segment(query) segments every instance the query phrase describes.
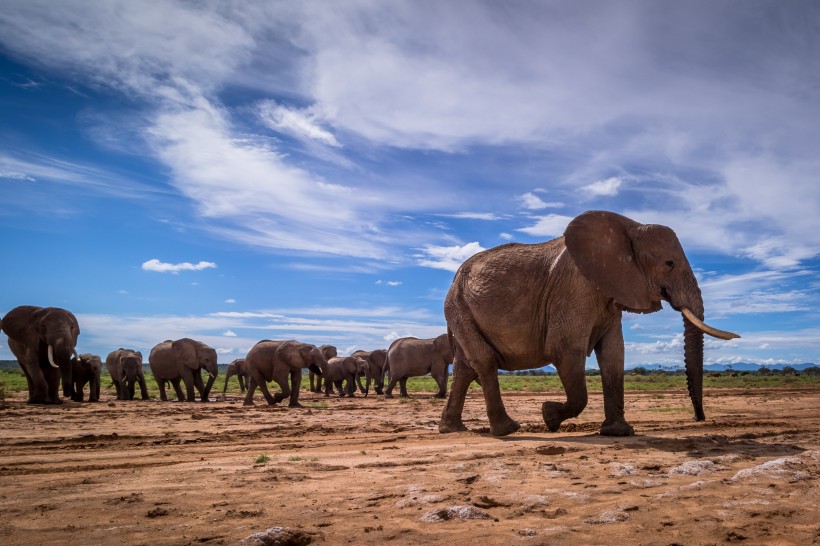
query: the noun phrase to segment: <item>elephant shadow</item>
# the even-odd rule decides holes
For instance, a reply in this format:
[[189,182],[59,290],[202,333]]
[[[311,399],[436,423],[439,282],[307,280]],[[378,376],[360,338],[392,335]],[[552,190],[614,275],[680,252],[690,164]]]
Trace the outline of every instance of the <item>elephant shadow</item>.
[[660,437],[648,435],[638,435],[626,437],[608,437],[595,433],[581,436],[553,436],[549,435],[537,436],[531,435],[496,438],[501,441],[526,441],[555,443],[558,447],[564,444],[574,444],[578,448],[567,448],[566,451],[581,451],[582,446],[608,446],[626,450],[639,450],[660,451],[672,453],[685,453],[688,458],[707,458],[725,455],[737,455],[750,458],[794,456],[807,450],[794,444],[756,442],[752,434],[744,434],[734,438],[722,435],[708,434],[676,438]]

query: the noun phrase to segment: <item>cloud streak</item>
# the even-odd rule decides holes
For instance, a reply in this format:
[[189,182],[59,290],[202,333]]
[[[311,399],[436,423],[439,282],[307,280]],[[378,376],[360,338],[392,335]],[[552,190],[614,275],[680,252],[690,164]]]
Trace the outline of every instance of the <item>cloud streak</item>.
[[195,264],[189,262],[171,263],[162,262],[157,259],[151,259],[144,262],[141,267],[143,270],[156,272],[177,274],[182,271],[200,271],[212,268],[217,268],[217,264],[213,262],[201,261]]

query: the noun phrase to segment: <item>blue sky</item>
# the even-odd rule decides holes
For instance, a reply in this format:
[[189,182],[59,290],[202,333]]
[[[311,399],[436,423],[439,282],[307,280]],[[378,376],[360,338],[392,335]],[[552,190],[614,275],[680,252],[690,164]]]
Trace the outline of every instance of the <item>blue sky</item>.
[[[820,361],[820,11],[817,2],[448,2],[414,1],[281,2],[4,0],[0,18],[0,227],[3,238],[0,315],[22,303],[72,309],[81,323],[80,351],[104,355],[120,346],[147,351],[160,340],[190,336],[211,344],[225,363],[244,354],[259,339],[293,339],[336,345],[341,352],[385,347],[398,336],[431,337],[445,331],[442,302],[457,266],[472,253],[510,241],[538,242],[559,236],[571,218],[588,209],[611,209],[642,222],[667,224],[677,232],[698,275],[709,324],[742,334],[738,341],[706,341],[706,362],[802,363]],[[627,365],[682,362],[682,318],[669,308],[652,315],[625,315]],[[3,341],[0,359],[13,358]]]

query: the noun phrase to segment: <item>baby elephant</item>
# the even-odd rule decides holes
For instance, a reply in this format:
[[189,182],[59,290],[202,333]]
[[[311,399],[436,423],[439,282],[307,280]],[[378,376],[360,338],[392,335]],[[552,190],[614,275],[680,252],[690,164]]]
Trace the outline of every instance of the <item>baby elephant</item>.
[[84,397],[83,390],[87,383],[89,386],[89,402],[98,402],[100,394],[100,379],[102,364],[101,358],[97,355],[85,353],[77,356],[71,360],[72,368],[72,374],[73,392],[71,399],[77,402],[82,402]]
[[[333,384],[339,392],[339,396],[346,396],[355,397],[356,383],[360,381],[360,374],[365,372],[366,376],[367,387],[361,391],[367,396],[370,384],[370,376],[366,361],[357,357],[333,357],[327,361],[327,366],[322,369],[322,373],[325,387],[325,396],[328,398],[333,390]],[[341,384],[346,381],[344,389]]]
[[141,394],[142,400],[149,400],[146,383],[143,372],[143,357],[141,353],[142,352],[121,348],[110,353],[106,359],[106,366],[115,386],[118,400],[133,400],[135,393],[135,384],[139,383]]

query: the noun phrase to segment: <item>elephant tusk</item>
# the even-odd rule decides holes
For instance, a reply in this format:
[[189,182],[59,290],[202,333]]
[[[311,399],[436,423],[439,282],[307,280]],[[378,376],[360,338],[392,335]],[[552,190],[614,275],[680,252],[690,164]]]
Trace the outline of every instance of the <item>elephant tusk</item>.
[[699,319],[687,308],[683,307],[681,310],[682,314],[695,326],[707,334],[720,339],[728,340],[741,337],[739,335],[734,333],[717,329],[704,323]]
[[59,368],[59,366],[55,363],[54,358],[54,350],[52,345],[48,345],[48,360],[51,366],[55,368]]

